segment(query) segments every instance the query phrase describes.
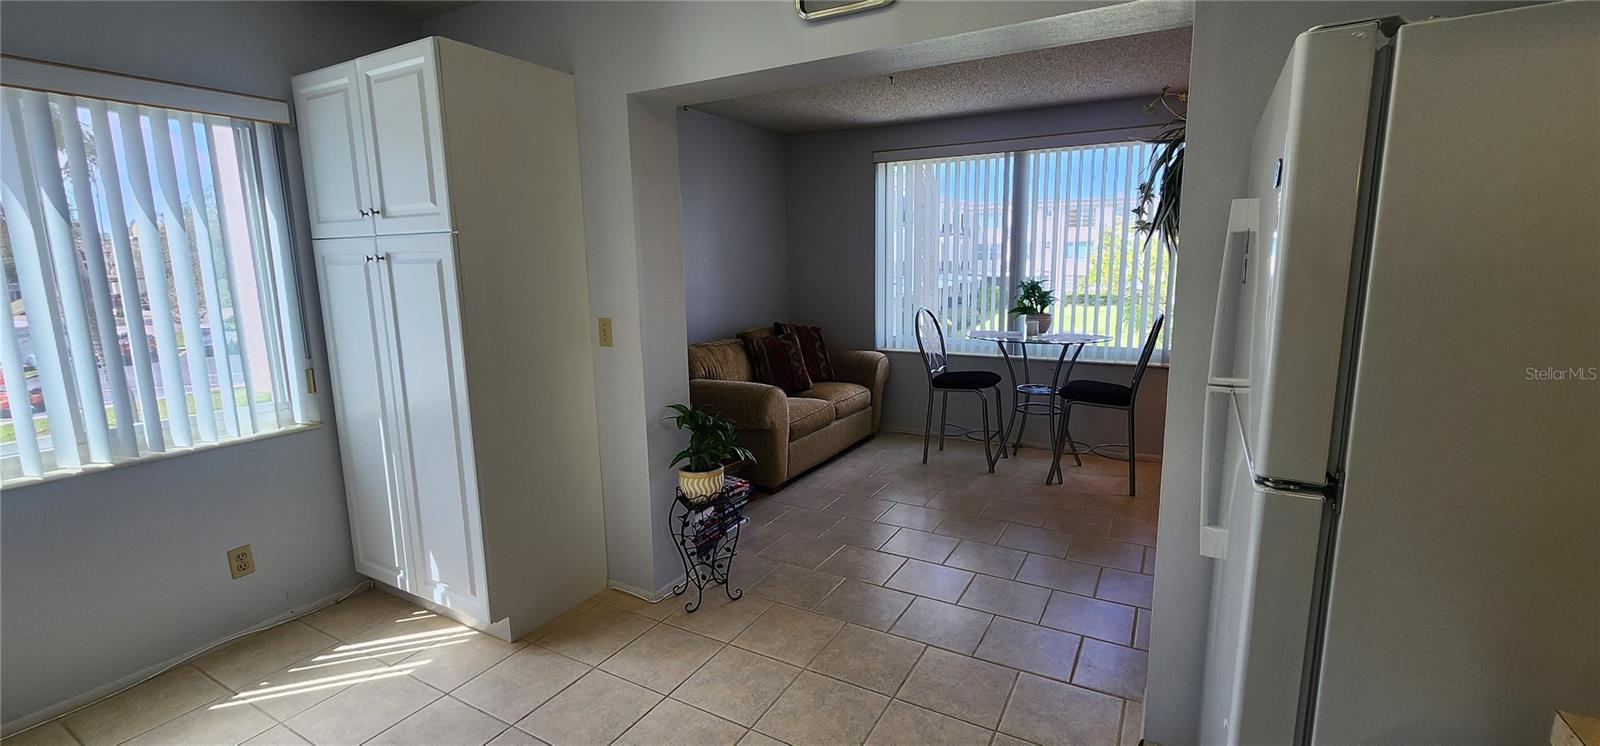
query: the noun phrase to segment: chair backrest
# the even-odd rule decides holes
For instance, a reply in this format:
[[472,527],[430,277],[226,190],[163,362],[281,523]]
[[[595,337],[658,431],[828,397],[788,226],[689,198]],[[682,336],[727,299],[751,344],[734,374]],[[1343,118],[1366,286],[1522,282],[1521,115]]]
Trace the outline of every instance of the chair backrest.
[[1134,371],[1130,388],[1136,392],[1154,350],[1158,336],[1164,323],[1164,314],[1160,314],[1156,319],[1144,343],[1140,358]]
[[[920,308],[915,315],[915,333],[918,346],[930,379],[936,374],[944,372],[947,366],[948,358],[941,326],[937,318],[929,308]],[[932,347],[936,342],[937,348]]]

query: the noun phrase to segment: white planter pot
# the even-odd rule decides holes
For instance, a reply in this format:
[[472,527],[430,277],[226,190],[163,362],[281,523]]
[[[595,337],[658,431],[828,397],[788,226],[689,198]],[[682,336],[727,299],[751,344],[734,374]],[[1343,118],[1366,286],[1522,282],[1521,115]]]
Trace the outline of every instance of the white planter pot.
[[719,467],[714,470],[703,472],[697,472],[682,470],[678,471],[679,487],[685,497],[694,500],[708,497],[717,493],[723,488],[725,467]]
[[1029,314],[1024,316],[1024,331],[1033,334],[1043,334],[1048,333],[1053,319],[1051,314]]

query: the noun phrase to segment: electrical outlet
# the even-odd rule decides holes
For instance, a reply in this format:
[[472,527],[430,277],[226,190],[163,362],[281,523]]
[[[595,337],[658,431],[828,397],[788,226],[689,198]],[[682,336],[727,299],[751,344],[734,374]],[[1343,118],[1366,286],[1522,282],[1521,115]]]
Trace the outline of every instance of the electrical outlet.
[[609,347],[613,346],[612,320],[608,317],[601,317],[599,320],[599,342],[600,346]]
[[232,578],[236,579],[255,572],[255,567],[251,545],[246,544],[228,551],[228,559]]

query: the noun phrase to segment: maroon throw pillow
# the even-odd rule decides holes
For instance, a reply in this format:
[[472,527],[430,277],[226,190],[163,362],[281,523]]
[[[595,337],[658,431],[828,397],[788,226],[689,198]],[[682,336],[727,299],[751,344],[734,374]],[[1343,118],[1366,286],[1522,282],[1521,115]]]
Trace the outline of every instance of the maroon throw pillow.
[[796,394],[812,388],[812,381],[807,371],[798,341],[794,338],[777,335],[746,338],[746,342],[756,382],[777,386],[789,394]]
[[798,341],[808,375],[815,382],[832,381],[836,379],[820,327],[778,322],[774,324],[774,330],[778,335],[793,337]]

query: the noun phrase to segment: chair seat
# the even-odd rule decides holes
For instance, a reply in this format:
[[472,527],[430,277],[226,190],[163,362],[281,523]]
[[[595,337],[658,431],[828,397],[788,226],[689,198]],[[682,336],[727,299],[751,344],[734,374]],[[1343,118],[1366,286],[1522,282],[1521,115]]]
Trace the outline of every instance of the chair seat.
[[994,387],[1000,383],[1002,377],[996,372],[976,370],[974,371],[947,371],[934,375],[932,381],[934,388],[939,389],[980,390]]
[[1058,395],[1067,400],[1116,407],[1127,407],[1132,399],[1132,390],[1126,385],[1090,380],[1074,380],[1059,388]]

